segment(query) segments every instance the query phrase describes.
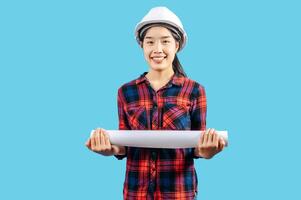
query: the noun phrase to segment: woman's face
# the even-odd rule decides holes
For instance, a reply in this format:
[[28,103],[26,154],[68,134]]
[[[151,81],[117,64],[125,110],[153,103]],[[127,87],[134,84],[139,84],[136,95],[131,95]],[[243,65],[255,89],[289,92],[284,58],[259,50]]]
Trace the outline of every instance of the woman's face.
[[175,40],[171,33],[167,28],[158,26],[159,27],[152,27],[149,29],[147,31],[142,44],[143,49],[145,58],[152,70],[159,71],[163,71],[167,69],[172,69],[172,63],[174,59],[176,53],[179,47],[179,43]]

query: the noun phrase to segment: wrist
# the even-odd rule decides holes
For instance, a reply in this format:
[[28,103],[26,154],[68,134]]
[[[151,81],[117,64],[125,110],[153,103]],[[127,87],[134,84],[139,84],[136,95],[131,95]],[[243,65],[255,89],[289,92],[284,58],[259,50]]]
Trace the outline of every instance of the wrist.
[[125,155],[126,154],[126,150],[124,146],[114,146],[116,147],[112,149],[114,149],[113,153],[114,152],[113,154],[116,155]]
[[203,152],[197,148],[195,148],[194,155],[196,157],[200,158],[209,159],[213,157],[214,156],[208,155],[208,154]]

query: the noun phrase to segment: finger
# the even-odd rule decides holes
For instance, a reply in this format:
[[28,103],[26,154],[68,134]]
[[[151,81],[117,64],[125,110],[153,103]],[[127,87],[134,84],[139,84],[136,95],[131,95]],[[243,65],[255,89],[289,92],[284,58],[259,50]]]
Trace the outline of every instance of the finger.
[[90,138],[86,141],[85,145],[89,148],[91,148],[91,139]]
[[105,140],[105,144],[107,147],[108,145],[110,149],[111,148],[111,144],[109,138],[109,136],[105,133],[104,132]]
[[91,149],[94,150],[96,145],[95,140],[94,133],[93,136],[90,138],[91,142]]
[[211,144],[213,143],[213,138],[215,130],[214,129],[210,129],[209,133],[208,134],[208,143]]
[[225,146],[225,142],[223,138],[219,138],[219,148],[221,152],[223,150]]
[[209,129],[208,129],[203,133],[202,144],[205,144],[207,140],[208,132]]
[[91,139],[94,138],[96,133],[97,133],[97,129],[95,129],[91,132],[90,137],[91,141],[91,145],[93,140]]
[[216,130],[213,134],[212,138],[212,142],[216,148],[218,148],[219,138],[219,137],[216,132]]
[[90,138],[91,138],[95,131],[95,129],[93,129],[90,133]]
[[101,145],[101,140],[100,142],[101,138],[100,136],[101,134],[99,130],[98,129],[98,133],[97,131],[95,138],[96,142],[96,148],[99,149]]
[[207,129],[207,131],[205,133],[204,140],[203,144],[208,144],[209,133],[210,133],[211,128]]
[[94,137],[97,132],[98,132],[99,128],[97,128],[95,129],[91,132],[90,138],[91,137],[92,139],[93,135]]
[[206,131],[207,130],[201,132],[200,140],[200,144],[203,144],[204,143],[204,139]]
[[106,142],[107,136],[106,138],[107,135],[106,130],[102,128],[101,127],[101,132],[103,136],[102,144],[105,145],[106,145],[106,144],[107,140]]
[[99,143],[103,146],[105,146],[105,137],[103,132],[101,132],[101,143]]
[[91,140],[91,148],[93,151],[96,147],[97,146],[96,141],[96,136],[98,133],[99,129],[98,128],[96,129],[95,130],[92,135]]
[[104,129],[102,128],[100,128],[100,140],[101,138],[100,143],[102,146],[105,145],[105,140],[104,133]]
[[103,138],[102,144],[105,150],[107,151],[111,151],[111,145],[108,138],[107,134],[104,132],[102,132]]

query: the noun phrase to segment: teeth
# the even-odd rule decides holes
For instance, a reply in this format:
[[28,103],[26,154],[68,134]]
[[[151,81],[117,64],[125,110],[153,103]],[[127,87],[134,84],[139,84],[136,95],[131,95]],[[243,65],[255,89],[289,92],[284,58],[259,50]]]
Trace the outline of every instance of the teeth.
[[152,59],[156,62],[160,62],[164,60],[165,57],[153,57]]

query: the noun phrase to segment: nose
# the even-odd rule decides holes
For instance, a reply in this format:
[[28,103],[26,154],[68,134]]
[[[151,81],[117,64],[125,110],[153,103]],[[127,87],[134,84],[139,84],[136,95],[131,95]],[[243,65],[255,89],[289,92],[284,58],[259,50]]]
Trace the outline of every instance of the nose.
[[156,43],[154,47],[154,52],[157,53],[162,53],[162,46],[161,42],[156,42]]

